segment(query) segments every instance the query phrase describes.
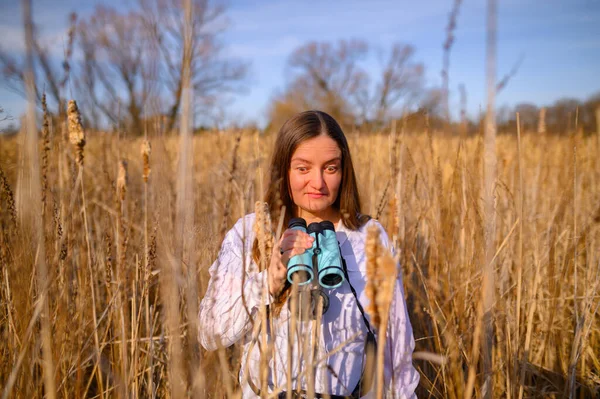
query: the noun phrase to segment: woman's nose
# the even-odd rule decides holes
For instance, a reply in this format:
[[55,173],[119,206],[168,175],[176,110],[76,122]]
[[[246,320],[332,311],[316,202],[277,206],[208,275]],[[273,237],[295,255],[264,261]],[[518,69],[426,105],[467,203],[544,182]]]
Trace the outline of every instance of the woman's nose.
[[316,169],[312,174],[311,172],[310,181],[311,182],[309,182],[312,187],[313,188],[317,190],[321,190],[324,186],[325,185],[323,173],[321,170]]

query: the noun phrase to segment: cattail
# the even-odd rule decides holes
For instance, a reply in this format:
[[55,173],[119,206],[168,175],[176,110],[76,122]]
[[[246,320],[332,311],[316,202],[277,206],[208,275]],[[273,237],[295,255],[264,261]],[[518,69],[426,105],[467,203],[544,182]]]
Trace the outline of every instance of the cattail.
[[545,133],[546,131],[546,109],[547,108],[543,107],[539,110],[538,133]]
[[118,167],[117,188],[117,195],[119,200],[123,201],[125,200],[125,196],[127,189],[127,182],[128,178],[127,171],[127,161],[121,160]]
[[[371,317],[371,321],[376,327],[378,331],[378,338],[381,342],[385,342],[386,331],[388,322],[389,312],[393,298],[397,275],[397,261],[388,250],[381,245],[379,228],[373,225],[369,227],[367,231],[366,252],[367,258],[366,269],[367,279],[365,289],[365,293],[369,301],[369,305],[367,311]],[[383,398],[384,345],[378,345],[377,351],[376,398]]]
[[14,225],[16,225],[17,219],[16,209],[13,191],[12,190],[4,173],[0,166],[0,194],[3,193],[6,198],[8,212],[10,216],[10,218]]
[[149,162],[149,158],[151,153],[151,146],[149,141],[145,139],[142,143],[141,149],[141,153],[143,160],[143,179],[146,184],[148,182],[148,178],[151,170]]
[[370,302],[367,311],[370,314],[374,324],[377,325],[379,322],[379,317],[376,304],[377,281],[378,277],[377,274],[377,260],[381,251],[381,245],[379,239],[380,232],[377,226],[371,224],[367,231],[367,237],[365,246],[366,256],[366,277],[367,279],[365,289],[365,293]]
[[376,312],[381,320],[386,319],[392,302],[394,291],[397,274],[397,262],[396,260],[389,251],[385,250],[377,259],[377,276],[378,284],[375,299]]
[[256,217],[253,229],[257,237],[261,261],[259,265],[259,270],[261,271],[266,267],[268,258],[274,246],[274,239],[270,214],[268,205],[266,202],[258,201],[255,204],[255,209]]
[[366,252],[367,259],[366,264],[366,279],[365,293],[370,302],[367,311],[371,317],[373,324],[378,325],[387,318],[387,314],[392,301],[397,274],[396,260],[389,251],[384,248],[380,241],[380,232],[378,226],[372,225],[367,229]]
[[75,146],[76,154],[76,161],[79,166],[83,166],[84,157],[85,135],[82,125],[81,120],[81,115],[79,111],[75,100],[70,100],[68,104],[68,126],[69,136],[71,143]]
[[43,206],[42,207],[42,214],[45,215],[46,204],[46,200],[48,184],[47,176],[48,164],[48,154],[50,149],[49,132],[49,116],[47,107],[46,94],[44,93],[42,97],[43,120],[42,131],[42,139],[43,143],[42,152],[42,161],[41,170],[42,174],[41,178],[42,182],[42,186],[41,197]]

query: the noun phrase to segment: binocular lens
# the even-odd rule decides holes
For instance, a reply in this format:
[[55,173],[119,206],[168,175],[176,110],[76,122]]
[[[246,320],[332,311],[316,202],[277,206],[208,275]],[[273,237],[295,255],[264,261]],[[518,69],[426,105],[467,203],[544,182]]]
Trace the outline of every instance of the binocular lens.
[[[295,278],[300,286],[311,282],[314,276],[312,264],[312,251],[308,250],[302,254],[294,256],[288,261],[287,278],[289,282],[293,284]],[[307,225],[305,220],[301,218],[292,218],[288,224],[288,228],[299,230],[306,232],[307,230]]]
[[291,258],[288,263],[288,271],[287,275],[289,283],[294,283],[294,279],[297,274],[297,281],[301,285],[310,283],[314,277],[315,272],[318,274],[318,280],[321,286],[325,288],[331,289],[339,287],[344,282],[344,276],[342,266],[342,261],[338,243],[333,222],[328,221],[314,222],[307,226],[306,221],[301,218],[292,218],[288,224],[288,228],[301,230],[312,236],[314,240],[311,248],[307,250],[301,255],[297,255]]
[[319,259],[319,265],[318,270],[319,282],[323,287],[331,289],[336,288],[342,284],[344,279],[343,275],[342,262],[337,239],[335,232],[333,228],[333,223],[326,221],[321,222],[322,230],[320,236],[320,241],[319,245],[324,249]]
[[320,281],[321,285],[328,288],[334,288],[342,284],[343,280],[342,276],[336,273],[333,273],[329,274],[324,274]]
[[293,283],[297,281],[298,285],[303,285],[311,282],[313,276],[311,272],[307,271],[306,265],[297,265],[294,270],[288,268],[288,279]]

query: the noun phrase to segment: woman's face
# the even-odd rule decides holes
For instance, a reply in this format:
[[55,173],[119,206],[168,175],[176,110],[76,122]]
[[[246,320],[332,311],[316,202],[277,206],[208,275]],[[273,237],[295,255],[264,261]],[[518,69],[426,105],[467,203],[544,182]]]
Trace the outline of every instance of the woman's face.
[[289,183],[293,202],[298,208],[296,217],[314,216],[325,220],[332,217],[332,205],[337,199],[342,177],[342,154],[341,150],[335,141],[327,135],[323,134],[314,138],[305,141],[300,144],[292,155],[289,173]]

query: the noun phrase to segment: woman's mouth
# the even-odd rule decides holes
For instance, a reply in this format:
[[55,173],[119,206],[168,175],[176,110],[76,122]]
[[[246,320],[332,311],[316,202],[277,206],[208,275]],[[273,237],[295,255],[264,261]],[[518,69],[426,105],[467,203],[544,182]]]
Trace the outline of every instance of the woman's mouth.
[[323,193],[309,193],[311,192],[307,193],[310,198],[314,199],[318,199],[323,197],[326,195]]

